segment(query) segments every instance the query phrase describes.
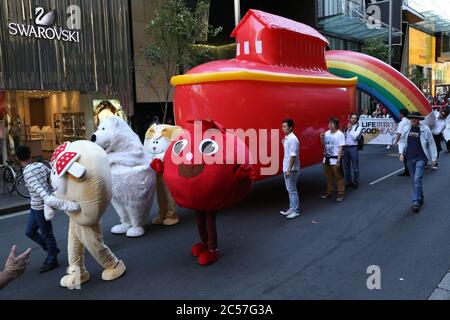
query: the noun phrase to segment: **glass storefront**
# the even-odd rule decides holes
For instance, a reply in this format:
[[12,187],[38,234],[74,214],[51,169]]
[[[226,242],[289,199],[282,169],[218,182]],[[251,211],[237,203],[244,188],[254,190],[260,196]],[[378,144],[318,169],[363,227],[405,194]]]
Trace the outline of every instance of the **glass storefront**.
[[450,83],[450,63],[441,63],[436,61],[436,37],[429,34],[413,28],[409,28],[409,60],[410,72],[414,70],[419,70],[423,75],[425,80],[425,84],[423,88],[424,93],[433,95],[434,96],[447,94]]
[[119,99],[102,99],[101,95],[89,94],[82,94],[78,91],[41,91],[35,90],[29,91],[11,90],[0,92],[0,109],[4,110],[0,119],[2,120],[1,137],[7,143],[3,144],[1,150],[2,158],[11,159],[14,155],[14,149],[20,145],[27,145],[32,149],[32,158],[48,158],[56,147],[66,141],[73,141],[85,139],[89,139],[96,128],[96,118],[98,105],[103,101],[110,101],[114,106],[113,114],[126,118],[123,107]]
[[[33,157],[49,157],[56,146],[64,142],[89,138],[95,129],[96,108],[99,102],[109,99],[115,102],[115,112],[129,116],[133,115],[133,94],[130,15],[129,0],[106,1],[98,0],[28,0],[4,0],[0,4],[0,162],[14,157],[14,148],[21,144],[28,144],[31,148]],[[56,17],[43,26],[33,12],[51,12]]]

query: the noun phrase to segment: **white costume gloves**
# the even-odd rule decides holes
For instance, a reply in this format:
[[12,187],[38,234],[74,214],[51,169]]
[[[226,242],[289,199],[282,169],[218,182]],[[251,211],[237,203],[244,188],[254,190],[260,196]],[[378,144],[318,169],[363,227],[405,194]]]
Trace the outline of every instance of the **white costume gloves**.
[[55,210],[64,211],[64,212],[73,213],[80,212],[81,208],[78,203],[72,201],[62,200],[57,198],[53,196],[49,196],[44,199],[44,201],[45,205],[44,210],[45,217],[47,221],[49,221],[53,219],[55,215]]

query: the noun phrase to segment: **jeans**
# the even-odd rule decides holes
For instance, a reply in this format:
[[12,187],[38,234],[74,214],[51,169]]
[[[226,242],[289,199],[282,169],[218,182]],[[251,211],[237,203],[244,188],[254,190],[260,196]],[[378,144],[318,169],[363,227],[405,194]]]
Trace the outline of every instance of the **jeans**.
[[[346,182],[347,185],[352,184],[352,183],[358,185],[359,183],[359,152],[357,147],[353,147],[346,147],[344,148],[343,159],[343,164],[344,174]],[[353,180],[352,178],[352,174],[351,170],[353,167]]]
[[413,186],[413,194],[412,201],[414,205],[421,205],[424,199],[422,183],[422,180],[425,168],[426,162],[425,160],[408,160],[408,168],[412,178]]
[[28,219],[26,227],[26,236],[41,246],[43,250],[49,253],[45,262],[51,264],[57,262],[57,246],[53,231],[52,222],[46,221],[43,210],[37,210],[31,209]]
[[297,186],[299,179],[299,171],[292,171],[288,177],[284,172],[284,176],[287,192],[288,190],[290,206],[289,211],[290,212],[295,213],[299,213],[300,211],[300,201]]

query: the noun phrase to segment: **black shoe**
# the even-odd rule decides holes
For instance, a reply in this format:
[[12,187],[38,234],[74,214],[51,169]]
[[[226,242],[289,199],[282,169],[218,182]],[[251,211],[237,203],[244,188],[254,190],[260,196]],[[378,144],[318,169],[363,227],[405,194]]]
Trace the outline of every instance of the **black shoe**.
[[349,183],[350,184],[346,184],[345,187],[347,189],[351,189],[353,186],[353,184]]
[[410,177],[410,174],[406,172],[404,172],[400,174],[397,176],[404,177]]
[[420,208],[421,208],[419,204],[415,204],[412,206],[412,210],[414,213],[418,213],[420,212]]
[[353,189],[358,189],[359,187],[359,183],[354,183],[353,185]]
[[38,272],[41,273],[45,273],[53,270],[59,267],[58,261],[53,263],[44,263],[42,267],[40,268]]

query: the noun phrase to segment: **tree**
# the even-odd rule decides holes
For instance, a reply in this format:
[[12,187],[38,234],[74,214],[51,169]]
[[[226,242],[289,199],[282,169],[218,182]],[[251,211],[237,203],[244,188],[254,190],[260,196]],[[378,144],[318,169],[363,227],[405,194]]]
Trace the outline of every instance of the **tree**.
[[[211,47],[199,45],[204,42],[211,36],[216,36],[221,30],[221,28],[215,28],[209,24],[208,20],[209,6],[209,1],[200,0],[196,5],[195,9],[191,9],[186,6],[185,0],[161,0],[159,8],[156,13],[156,17],[147,24],[146,31],[150,36],[151,41],[144,50],[144,54],[151,66],[150,74],[148,75],[149,85],[152,90],[156,95],[161,104],[164,116],[163,122],[165,123],[167,119],[167,114],[170,96],[173,90],[170,81],[173,76],[184,73],[191,68],[201,63],[212,59]],[[164,88],[157,88],[156,77],[162,78]]]
[[365,41],[364,45],[362,47],[362,52],[366,54],[374,57],[378,59],[387,63],[389,59],[389,45],[385,43],[382,39],[378,38],[373,38],[375,39],[370,39]]
[[429,81],[425,76],[422,69],[415,66],[411,66],[408,70],[408,72],[407,76],[419,89],[423,91],[425,89],[430,85]]

